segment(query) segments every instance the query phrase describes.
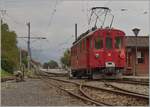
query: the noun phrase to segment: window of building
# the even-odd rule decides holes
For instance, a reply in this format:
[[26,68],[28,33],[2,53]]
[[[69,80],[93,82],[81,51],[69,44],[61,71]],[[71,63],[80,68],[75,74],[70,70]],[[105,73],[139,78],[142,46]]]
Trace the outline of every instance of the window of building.
[[122,37],[116,37],[115,40],[115,48],[119,49],[123,47],[123,42]]
[[96,39],[95,37],[95,49],[101,49],[103,46],[103,42],[101,37],[99,35]]
[[112,38],[110,37],[106,37],[106,49],[112,49]]
[[137,59],[138,63],[144,63],[144,52],[142,51],[138,51],[137,54]]

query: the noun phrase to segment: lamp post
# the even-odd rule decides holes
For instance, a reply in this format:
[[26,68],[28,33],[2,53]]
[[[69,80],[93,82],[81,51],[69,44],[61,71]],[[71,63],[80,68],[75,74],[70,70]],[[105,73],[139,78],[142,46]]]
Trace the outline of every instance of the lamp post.
[[135,28],[133,29],[132,30],[136,38],[135,51],[135,69],[133,75],[135,76],[136,75],[136,71],[137,61],[137,37],[140,30],[141,29]]

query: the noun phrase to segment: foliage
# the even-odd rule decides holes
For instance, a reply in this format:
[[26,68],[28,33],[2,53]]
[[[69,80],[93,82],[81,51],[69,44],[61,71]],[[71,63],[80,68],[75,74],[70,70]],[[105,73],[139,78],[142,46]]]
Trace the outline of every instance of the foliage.
[[71,65],[71,54],[69,49],[67,49],[64,53],[64,54],[61,58],[60,60],[63,68],[70,67]]
[[46,61],[43,65],[44,70],[45,69],[48,69],[48,63]]
[[17,47],[17,43],[16,36],[17,36],[15,32],[14,31],[10,31],[8,25],[6,23],[2,23],[1,26],[1,48],[2,52],[1,53],[1,60],[2,58],[1,63],[2,69],[11,73],[13,73],[14,70],[18,68],[19,60],[19,52]]
[[0,76],[3,77],[11,76],[13,75],[3,70],[1,70]]
[[50,68],[51,69],[58,68],[58,63],[56,62],[57,61],[51,60],[50,61],[43,64],[43,68],[47,69]]
[[10,71],[14,71],[12,70],[14,69],[12,65],[14,64],[7,59],[9,58],[4,58],[2,57],[1,61],[1,65],[2,69],[5,69],[3,70],[13,73]]

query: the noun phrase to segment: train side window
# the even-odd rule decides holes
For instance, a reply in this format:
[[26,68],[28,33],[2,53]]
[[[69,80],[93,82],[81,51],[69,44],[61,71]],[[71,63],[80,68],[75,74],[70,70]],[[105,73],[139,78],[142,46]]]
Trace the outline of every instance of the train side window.
[[103,46],[103,42],[101,37],[99,35],[96,39],[95,37],[95,49],[101,49]]
[[74,51],[74,55],[76,55],[76,47],[75,45]]
[[76,46],[74,50],[74,55],[76,55]]
[[123,41],[121,37],[116,37],[115,40],[115,48],[119,49],[123,47]]
[[80,53],[82,50],[82,40],[80,43]]
[[87,49],[86,48],[86,39],[84,39],[83,42],[83,50]]
[[84,43],[84,39],[82,42],[83,49],[83,51],[85,47]]
[[84,47],[86,50],[86,37],[84,40]]
[[108,49],[112,49],[112,38],[110,37],[106,37],[106,48]]
[[90,37],[89,41],[90,39],[90,47],[92,50],[92,39]]

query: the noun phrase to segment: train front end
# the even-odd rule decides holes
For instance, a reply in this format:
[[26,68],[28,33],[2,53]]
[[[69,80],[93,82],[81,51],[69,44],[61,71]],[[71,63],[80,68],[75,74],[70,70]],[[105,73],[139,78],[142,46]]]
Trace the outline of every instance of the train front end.
[[96,76],[101,75],[99,76],[110,77],[121,77],[122,74],[124,70],[124,68],[126,64],[125,46],[125,33],[123,31],[115,29],[105,29],[103,30],[97,31],[97,35],[94,35],[93,40],[94,40],[93,42],[94,48],[92,52],[93,54],[93,58],[91,58],[91,66],[94,66],[91,68],[95,68],[93,75],[95,74]]

